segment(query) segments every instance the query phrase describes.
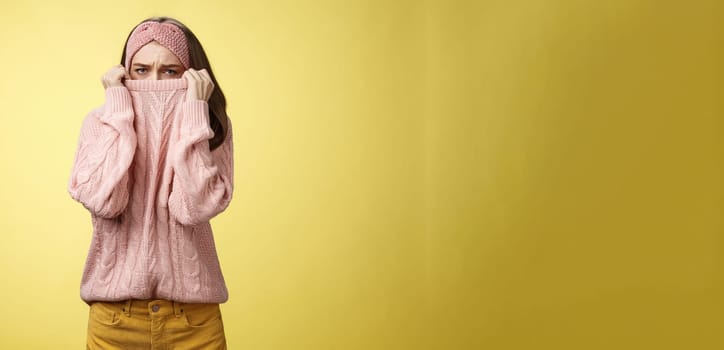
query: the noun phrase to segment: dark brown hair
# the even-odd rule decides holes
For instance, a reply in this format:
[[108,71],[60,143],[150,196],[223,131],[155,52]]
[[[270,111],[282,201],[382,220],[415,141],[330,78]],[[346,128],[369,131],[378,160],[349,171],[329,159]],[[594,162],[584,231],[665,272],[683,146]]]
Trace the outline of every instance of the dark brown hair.
[[[214,131],[214,137],[209,140],[209,144],[210,150],[214,150],[223,143],[228,129],[227,120],[228,116],[226,112],[226,99],[215,77],[205,52],[200,42],[190,29],[179,21],[169,17],[151,17],[140,22],[136,27],[142,23],[150,21],[165,23],[170,23],[180,28],[186,37],[189,51],[190,67],[197,70],[206,69],[214,84],[214,89],[208,101],[210,116],[209,120],[211,129]],[[126,48],[128,40],[135,29],[135,26],[129,34],[124,45],[121,61],[121,65],[125,65],[126,53]]]

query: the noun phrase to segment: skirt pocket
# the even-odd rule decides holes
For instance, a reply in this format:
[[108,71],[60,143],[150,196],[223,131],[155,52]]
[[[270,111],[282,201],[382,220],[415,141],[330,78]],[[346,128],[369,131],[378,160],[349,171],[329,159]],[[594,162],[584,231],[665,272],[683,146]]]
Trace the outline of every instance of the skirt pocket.
[[219,327],[223,330],[220,309],[218,304],[184,304],[182,308],[183,310],[183,317],[187,326],[189,327],[196,328]]
[[90,312],[89,319],[91,324],[95,323],[107,326],[116,326],[120,324],[121,318],[120,312],[113,306],[105,303],[99,302],[95,302],[90,305]]

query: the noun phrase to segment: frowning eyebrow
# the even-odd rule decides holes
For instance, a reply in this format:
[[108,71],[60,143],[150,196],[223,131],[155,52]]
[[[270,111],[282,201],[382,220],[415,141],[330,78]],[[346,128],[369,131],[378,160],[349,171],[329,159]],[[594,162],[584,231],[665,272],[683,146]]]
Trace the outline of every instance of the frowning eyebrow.
[[[181,65],[175,64],[168,64],[166,65],[162,65],[159,67],[164,68],[181,68]],[[144,68],[150,67],[152,65],[141,63],[134,63],[133,66],[136,66]]]

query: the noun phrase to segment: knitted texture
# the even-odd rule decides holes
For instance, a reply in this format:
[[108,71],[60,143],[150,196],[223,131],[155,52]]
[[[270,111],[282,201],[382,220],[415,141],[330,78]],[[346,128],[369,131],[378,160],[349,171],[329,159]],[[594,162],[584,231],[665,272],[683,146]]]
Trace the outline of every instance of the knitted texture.
[[170,23],[163,23],[152,21],[148,21],[142,23],[136,27],[129,37],[126,47],[126,52],[125,67],[129,70],[133,56],[145,45],[154,40],[174,53],[182,63],[186,69],[190,68],[190,60],[187,40],[185,35],[179,27]]
[[224,303],[228,294],[219,263],[209,220],[227,208],[233,194],[233,148],[231,122],[227,119],[228,129],[224,143],[210,152],[208,141],[215,134],[209,126],[208,103],[201,100],[185,100],[187,82],[183,79],[167,80],[127,80],[124,86],[107,88],[105,105],[92,111],[83,121],[68,187],[71,197],[81,203],[91,214],[93,234],[81,282],[81,298],[88,303],[92,301],[117,301],[129,299],[166,299],[181,302]]

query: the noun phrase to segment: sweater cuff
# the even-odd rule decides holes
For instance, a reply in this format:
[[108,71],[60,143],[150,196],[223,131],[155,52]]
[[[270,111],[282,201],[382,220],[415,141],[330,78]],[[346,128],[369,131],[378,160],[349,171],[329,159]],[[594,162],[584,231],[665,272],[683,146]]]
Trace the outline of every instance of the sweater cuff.
[[201,100],[189,100],[184,102],[183,111],[184,109],[184,125],[185,123],[184,131],[191,133],[194,130],[207,130],[213,134],[213,132],[210,127],[209,120],[209,115],[208,102]]
[[126,87],[122,86],[117,87],[110,87],[105,90],[107,109],[110,113],[114,113],[131,110],[132,108],[132,102],[130,94]]

